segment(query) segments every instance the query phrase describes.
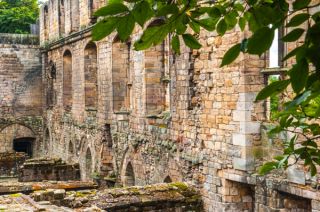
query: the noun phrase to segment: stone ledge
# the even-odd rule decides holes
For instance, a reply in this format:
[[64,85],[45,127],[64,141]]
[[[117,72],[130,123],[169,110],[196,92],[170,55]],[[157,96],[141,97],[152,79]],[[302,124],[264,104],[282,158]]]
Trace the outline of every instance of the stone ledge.
[[269,176],[265,176],[253,175],[245,174],[239,175],[241,174],[232,173],[227,170],[226,169],[223,173],[223,178],[229,180],[252,185],[259,185],[259,184],[270,189],[271,189],[284,192],[301,197],[314,200],[320,201],[320,192],[316,189],[313,188],[309,185],[301,185],[289,182],[287,179],[276,178]]
[[0,185],[0,195],[4,194],[19,193],[28,193],[39,190],[54,189],[76,190],[79,189],[88,189],[95,188],[98,186],[92,182],[76,181],[49,181],[47,182],[1,182]]
[[124,188],[109,189],[97,192],[95,199],[89,200],[88,205],[96,205],[98,208],[109,211],[119,211],[130,208],[142,209],[146,207],[154,207],[158,209],[163,209],[163,211],[167,211],[166,209],[171,207],[176,208],[180,207],[185,209],[182,211],[202,211],[202,204],[201,197],[195,188],[190,185],[186,183],[178,182],[166,184],[165,183],[143,186],[126,187]]

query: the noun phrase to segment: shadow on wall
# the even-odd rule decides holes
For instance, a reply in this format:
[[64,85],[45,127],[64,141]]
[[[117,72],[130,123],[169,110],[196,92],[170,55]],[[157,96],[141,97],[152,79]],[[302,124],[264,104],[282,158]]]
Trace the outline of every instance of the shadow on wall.
[[0,153],[12,152],[16,151],[17,152],[24,152],[28,154],[31,158],[36,152],[37,146],[37,142],[35,133],[29,128],[25,126],[18,124],[13,124],[8,126],[7,126],[0,131],[0,143],[1,141]]

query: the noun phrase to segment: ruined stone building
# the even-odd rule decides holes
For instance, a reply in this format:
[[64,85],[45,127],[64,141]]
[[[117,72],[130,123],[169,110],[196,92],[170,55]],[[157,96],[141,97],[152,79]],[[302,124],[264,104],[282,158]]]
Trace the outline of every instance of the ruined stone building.
[[[169,48],[170,40],[168,39],[160,45],[144,51],[133,51],[132,43],[141,36],[141,30],[137,29],[129,41],[121,44],[115,33],[98,42],[91,42],[91,29],[96,20],[91,14],[106,3],[101,0],[50,0],[41,7],[40,22],[40,45],[33,43],[32,37],[16,39],[11,37],[0,43],[0,156],[22,151],[21,157],[45,157],[60,158],[70,164],[79,163],[81,180],[91,180],[93,175],[115,180],[116,184],[125,186],[146,185],[164,182],[182,181],[194,184],[200,191],[205,211],[320,211],[320,194],[311,182],[316,181],[298,167],[293,167],[279,177],[256,175],[256,169],[266,160],[270,159],[279,152],[278,143],[288,135],[281,135],[277,138],[269,139],[266,134],[269,124],[270,111],[268,102],[254,103],[255,95],[267,84],[269,75],[280,75],[287,64],[280,64],[278,57],[271,54],[260,56],[242,55],[231,65],[220,68],[221,59],[228,48],[246,37],[247,33],[236,29],[221,37],[213,33],[201,32],[200,38],[203,48],[195,52],[183,46],[182,55],[174,55]],[[277,52],[284,49],[281,43],[275,41],[272,50]]]

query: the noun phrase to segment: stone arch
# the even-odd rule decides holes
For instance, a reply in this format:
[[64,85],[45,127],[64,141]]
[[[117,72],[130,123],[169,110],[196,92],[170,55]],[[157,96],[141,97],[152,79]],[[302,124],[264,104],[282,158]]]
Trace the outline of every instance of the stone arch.
[[93,166],[93,162],[92,153],[89,147],[88,147],[85,154],[85,178],[88,179],[86,180],[91,179],[91,176],[94,170]]
[[123,184],[125,185],[123,186],[134,186],[135,184],[135,176],[133,167],[131,163],[132,162],[129,162],[126,167],[124,178]]
[[164,179],[164,183],[169,183],[173,182],[170,176],[169,175]]
[[[145,76],[146,107],[146,111],[148,115],[153,115],[157,114],[161,112],[165,109],[165,96],[166,88],[163,82],[163,78],[165,74],[165,56],[164,58],[165,50],[165,44],[164,42],[156,46],[152,46],[144,52]],[[153,27],[161,24],[163,19],[157,19],[149,24],[148,27]]]
[[129,110],[130,100],[130,93],[131,85],[129,81],[130,73],[129,74],[130,54],[130,42],[121,42],[118,36],[116,36],[113,41],[112,46],[112,79],[113,101],[113,108],[114,112],[125,111]]
[[65,109],[65,110],[70,111],[72,106],[72,55],[70,50],[66,50],[63,55],[63,105]]
[[0,143],[1,145],[0,152],[15,152],[13,151],[25,152],[30,156],[32,156],[37,148],[38,143],[36,141],[36,135],[32,129],[28,127],[21,124],[14,124],[8,125],[0,130]]
[[98,89],[97,86],[97,47],[95,43],[93,42],[89,42],[86,46],[84,52],[84,63],[85,83],[85,104],[86,108],[96,108],[97,106],[97,100],[98,102],[97,93]]

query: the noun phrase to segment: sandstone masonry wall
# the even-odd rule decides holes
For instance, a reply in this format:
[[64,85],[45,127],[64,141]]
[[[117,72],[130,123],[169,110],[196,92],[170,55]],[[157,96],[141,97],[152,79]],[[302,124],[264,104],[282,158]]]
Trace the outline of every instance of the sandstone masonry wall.
[[[132,51],[132,43],[141,36],[141,30],[137,27],[135,33],[127,44],[119,44],[115,33],[93,45],[90,38],[91,28],[88,20],[86,27],[78,26],[79,31],[69,34],[59,40],[51,40],[58,34],[56,24],[42,25],[41,32],[45,35],[45,28],[49,27],[50,36],[41,38],[43,44],[49,42],[43,55],[44,67],[44,76],[49,76],[44,79],[46,98],[52,97],[44,115],[46,122],[48,138],[45,145],[48,155],[79,162],[82,179],[90,179],[93,173],[99,173],[105,176],[116,176],[118,184],[129,185],[144,185],[158,183],[169,180],[176,181],[188,181],[199,187],[206,211],[255,211],[259,209],[268,211],[275,208],[290,211],[302,208],[308,210],[312,207],[310,199],[318,201],[318,197],[298,194],[290,180],[282,179],[285,185],[278,196],[279,187],[272,187],[267,191],[260,190],[274,179],[263,178],[263,183],[251,177],[271,149],[272,144],[265,149],[261,137],[261,127],[263,122],[267,121],[266,103],[254,103],[255,96],[265,85],[265,75],[260,71],[268,66],[267,55],[257,56],[242,55],[231,65],[220,68],[221,59],[228,48],[249,36],[248,32],[242,32],[237,28],[222,37],[214,33],[201,32],[200,38],[203,48],[198,51],[193,51],[183,46],[181,50],[182,54],[178,56],[169,51],[170,39],[166,40],[163,45],[152,48],[144,52]],[[70,68],[63,61],[66,52],[70,53],[72,71],[68,86],[64,80],[64,73]],[[71,85],[70,110],[64,107],[64,93]],[[96,107],[86,107],[86,98],[96,92]],[[88,58],[96,60],[91,67],[96,66],[97,74],[86,74],[95,69],[87,67]],[[49,16],[53,20],[59,20],[55,12],[46,14],[42,11],[41,20]],[[86,14],[88,10],[80,4],[79,14]],[[65,27],[75,27],[71,23],[78,23],[71,19],[69,24],[65,19]],[[88,44],[95,46],[95,51],[85,51]],[[54,9],[57,0],[52,0],[47,6]],[[315,191],[305,186],[301,191],[308,193]],[[288,202],[297,202],[297,204],[283,204],[284,198]],[[272,205],[275,200],[281,202],[276,206]],[[95,88],[91,82],[97,82]]]
[[14,140],[26,138],[30,139],[33,143],[30,151],[34,153],[34,155],[40,154],[42,127],[42,85],[41,56],[39,46],[35,44],[37,39],[33,36],[23,35],[7,35],[1,34],[0,39],[0,118],[0,144],[1,142],[0,152],[12,152],[14,147]]

